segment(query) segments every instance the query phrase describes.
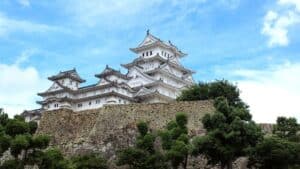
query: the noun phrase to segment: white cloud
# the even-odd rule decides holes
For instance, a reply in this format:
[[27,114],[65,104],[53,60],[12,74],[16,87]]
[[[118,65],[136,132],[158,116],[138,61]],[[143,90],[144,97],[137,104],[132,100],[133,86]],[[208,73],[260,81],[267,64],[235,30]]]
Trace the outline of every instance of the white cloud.
[[30,1],[28,0],[20,0],[18,1],[22,6],[27,7],[31,6],[30,5]]
[[279,0],[278,2],[278,6],[280,10],[269,10],[265,16],[264,19],[263,27],[261,31],[262,34],[268,36],[269,40],[268,41],[268,45],[269,47],[280,46],[287,46],[289,43],[288,32],[290,27],[300,23],[300,1],[298,0]]
[[[117,1],[95,0],[89,0],[88,2],[85,0],[70,0],[62,2],[64,7],[68,14],[80,25],[85,26],[93,27],[97,25],[102,25],[109,28],[114,27],[121,29],[125,27],[134,26],[147,26],[152,25],[157,23],[164,24],[171,22],[187,15],[193,12],[197,13],[203,9],[200,8],[205,7],[206,0],[191,0],[187,1],[177,0],[171,0],[167,1],[163,0],[127,0]],[[221,5],[227,8],[236,8],[239,4],[240,0],[218,0],[212,5],[208,5],[208,7]]]
[[15,62],[16,65],[19,65],[24,62],[28,60],[30,56],[34,55],[37,51],[36,49],[26,49],[28,50],[24,50],[20,55]]
[[28,67],[22,68],[19,64],[24,61],[25,61],[25,57],[28,58],[30,53],[25,51],[20,58],[21,58],[18,63],[9,65],[7,64],[0,63],[0,104],[0,108],[4,108],[5,112],[6,112],[11,116],[21,113],[25,109],[32,109],[38,107],[35,103],[37,98],[36,93],[44,89],[48,86],[49,81],[48,83],[45,79],[41,78],[37,70],[33,67]]
[[284,5],[290,5],[295,7],[297,11],[300,11],[300,1],[298,0],[279,0],[278,3]]
[[299,106],[300,100],[300,63],[287,63],[265,70],[239,70],[233,71],[233,75],[240,76],[243,80],[238,80],[238,85],[241,90],[241,96],[244,101],[250,105],[250,109],[252,114],[255,121],[260,122],[275,122],[277,117],[280,116],[296,117],[300,122],[300,110]]
[[13,32],[17,32],[36,33],[55,32],[71,33],[71,31],[67,29],[60,27],[56,26],[52,26],[44,24],[35,23],[25,20],[18,20],[9,18],[0,12],[0,37],[2,36],[6,36],[11,33]]

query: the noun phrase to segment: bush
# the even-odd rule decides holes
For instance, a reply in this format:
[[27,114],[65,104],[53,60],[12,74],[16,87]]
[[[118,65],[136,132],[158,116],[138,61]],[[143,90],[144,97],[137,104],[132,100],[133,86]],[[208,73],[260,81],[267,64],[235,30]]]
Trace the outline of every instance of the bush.
[[92,153],[90,154],[76,156],[71,159],[73,166],[77,169],[106,169],[108,168],[107,161],[99,154]]
[[6,134],[7,134],[13,137],[17,135],[28,133],[29,133],[29,127],[27,123],[26,122],[15,119],[11,120],[9,120],[5,128],[5,130]]
[[22,150],[24,150],[28,148],[30,144],[29,143],[29,139],[27,135],[18,135],[12,140],[11,145],[11,154],[15,157],[17,158],[19,154],[20,154]]

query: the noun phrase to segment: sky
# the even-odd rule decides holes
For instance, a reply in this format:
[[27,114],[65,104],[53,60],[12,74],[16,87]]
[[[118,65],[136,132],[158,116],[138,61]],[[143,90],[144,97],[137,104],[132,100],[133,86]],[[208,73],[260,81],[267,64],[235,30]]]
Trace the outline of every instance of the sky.
[[84,85],[95,83],[97,79],[93,76],[102,71],[107,64],[125,73],[120,64],[129,63],[137,56],[128,49],[138,45],[145,37],[147,29],[154,35],[166,41],[170,40],[189,56],[182,59],[182,65],[196,71],[194,77],[195,81],[212,81],[218,79],[226,79],[237,85],[241,91],[241,97],[249,105],[254,120],[261,123],[274,123],[278,116],[296,117],[300,121],[300,62],[300,0],[155,0],[114,0],[0,0],[0,105],[10,116],[39,107],[35,102],[42,99],[35,94],[46,90],[51,84],[46,78],[61,71],[76,68],[80,75],[88,81]]

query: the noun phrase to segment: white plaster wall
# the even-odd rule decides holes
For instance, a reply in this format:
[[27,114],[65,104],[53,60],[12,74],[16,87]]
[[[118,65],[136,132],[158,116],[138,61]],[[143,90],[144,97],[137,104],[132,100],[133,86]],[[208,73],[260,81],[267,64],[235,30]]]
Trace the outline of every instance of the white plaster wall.
[[145,63],[139,65],[142,67],[143,67],[143,73],[145,71],[149,71],[159,67],[160,66],[160,62],[156,60],[152,61]]
[[108,78],[107,79],[111,81],[114,81],[119,83],[126,82],[126,80],[114,75],[110,75],[106,77]]
[[64,86],[65,86],[74,90],[77,90],[79,85],[79,83],[69,78],[66,78],[59,80],[59,83]]
[[[174,54],[171,50],[159,47],[154,47],[140,52],[136,55],[139,57],[149,58],[154,56],[158,54],[164,58],[165,59],[167,59],[169,57],[174,56]],[[152,51],[152,55],[150,55],[150,51]],[[148,51],[148,55],[147,57],[147,53]],[[144,52],[144,57],[143,55]]]
[[164,83],[166,83],[172,86],[174,86],[178,88],[180,88],[186,85],[182,82],[173,78],[171,78],[168,76],[160,73],[156,73],[154,76],[154,78],[158,80],[162,79]]
[[176,93],[179,91],[175,89],[172,90],[172,89],[161,86],[155,86],[150,89],[156,90],[160,93],[164,95],[175,99],[176,97]]
[[[75,111],[79,111],[89,109],[94,109],[102,107],[103,105],[110,104],[127,104],[131,102],[131,101],[118,97],[112,96],[107,96],[109,97],[95,99],[88,101],[77,103],[72,105],[72,109]],[[80,107],[77,105],[81,104],[82,106]],[[110,102],[113,101],[114,101],[114,103]]]

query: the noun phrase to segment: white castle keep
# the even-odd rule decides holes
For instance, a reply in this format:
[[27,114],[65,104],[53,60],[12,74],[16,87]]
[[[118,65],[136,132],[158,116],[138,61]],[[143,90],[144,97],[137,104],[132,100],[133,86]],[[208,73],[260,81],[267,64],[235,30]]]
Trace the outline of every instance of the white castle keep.
[[[75,69],[60,72],[56,75],[47,78],[53,82],[52,86],[44,92],[38,93],[43,99],[37,102],[42,108],[39,110],[53,110],[63,108],[71,109],[74,111],[78,111],[98,108],[104,105],[109,104],[147,103],[166,102],[172,101],[180,94],[181,90],[193,84],[194,82],[192,77],[193,71],[183,67],[180,63],[180,59],[186,55],[170,42],[164,42],[147,31],[146,37],[144,39],[136,48],[129,49],[134,52],[137,56],[132,62],[120,65],[129,71],[125,74],[124,74],[108,66],[100,73],[95,75],[99,80],[96,84],[80,87],[81,82],[82,83],[86,81],[80,77]],[[22,114],[29,116],[31,111],[26,111]]]

